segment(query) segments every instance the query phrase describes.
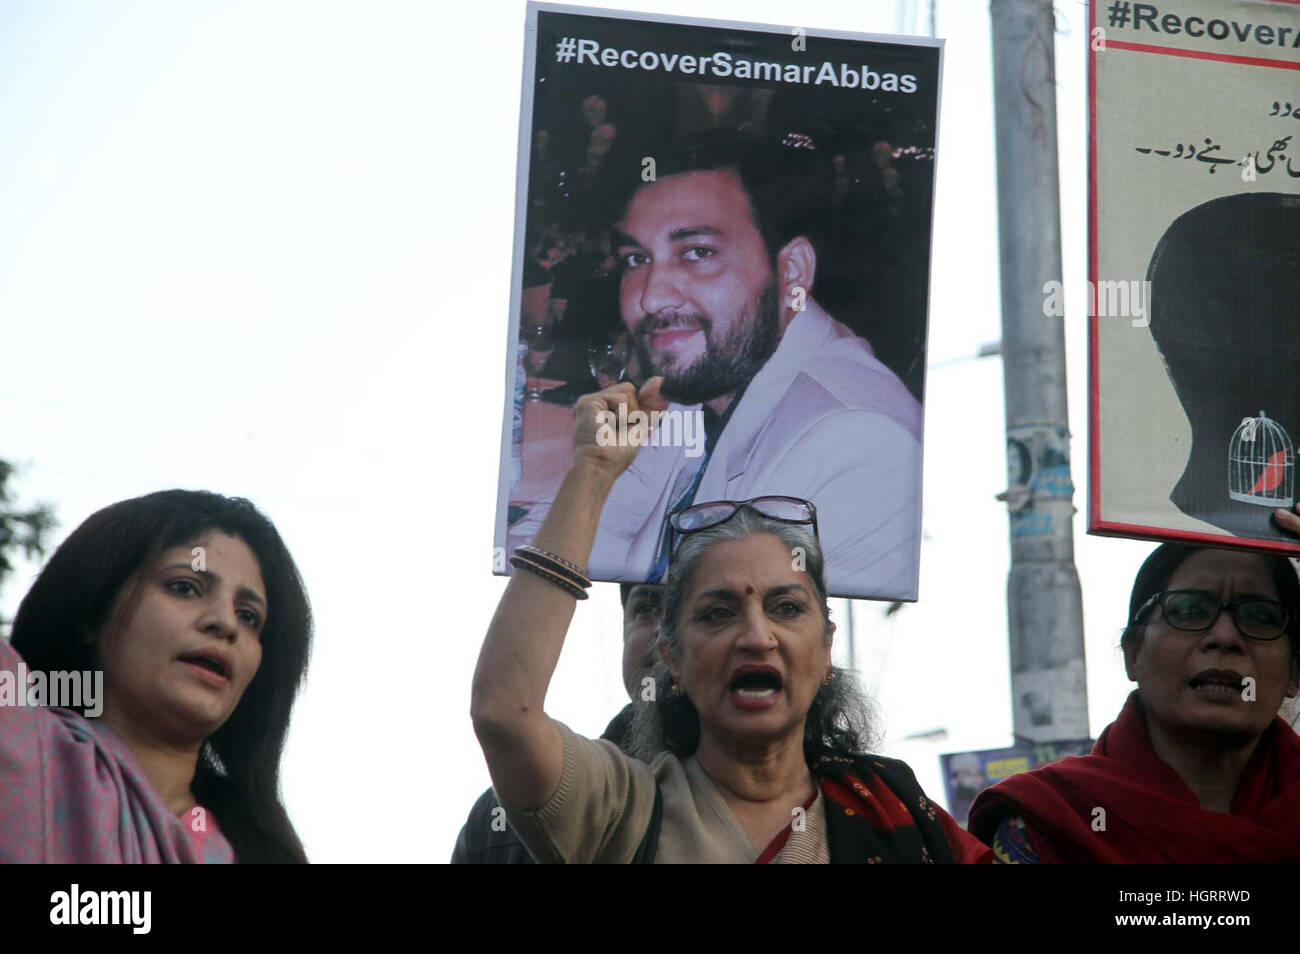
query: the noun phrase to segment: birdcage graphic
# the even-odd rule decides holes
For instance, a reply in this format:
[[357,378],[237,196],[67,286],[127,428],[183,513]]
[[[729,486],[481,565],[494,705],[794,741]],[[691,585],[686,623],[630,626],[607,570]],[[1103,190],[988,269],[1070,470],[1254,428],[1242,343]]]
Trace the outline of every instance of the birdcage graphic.
[[1265,506],[1291,508],[1294,502],[1295,458],[1293,445],[1285,429],[1261,410],[1258,417],[1245,417],[1232,435],[1229,450],[1229,495],[1232,500]]

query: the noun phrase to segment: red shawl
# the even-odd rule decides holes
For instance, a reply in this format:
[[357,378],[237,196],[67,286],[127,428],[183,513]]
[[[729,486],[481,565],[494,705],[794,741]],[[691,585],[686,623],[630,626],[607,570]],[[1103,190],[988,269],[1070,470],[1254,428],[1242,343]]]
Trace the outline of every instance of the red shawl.
[[[1204,810],[1181,777],[1155,754],[1148,736],[1137,692],[1133,691],[1116,721],[1106,728],[1087,757],[1071,757],[1007,779],[980,794],[970,811],[969,830],[990,845],[1001,819],[1019,814],[1026,822],[1031,838],[1046,860],[1080,863],[1293,863],[1300,861],[1300,737],[1280,718],[1265,730],[1241,780],[1229,814]],[[1093,830],[1099,816],[1095,809],[1105,808],[1105,830]]]

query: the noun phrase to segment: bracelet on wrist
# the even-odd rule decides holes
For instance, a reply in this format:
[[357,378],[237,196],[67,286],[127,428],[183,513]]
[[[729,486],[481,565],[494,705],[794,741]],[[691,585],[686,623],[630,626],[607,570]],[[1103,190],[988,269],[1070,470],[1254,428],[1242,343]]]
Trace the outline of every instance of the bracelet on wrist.
[[577,600],[587,600],[589,596],[585,589],[573,582],[565,576],[551,570],[527,557],[516,552],[509,560],[512,567],[528,571],[559,587]]
[[514,554],[535,565],[543,567],[564,578],[574,585],[585,589],[590,588],[591,582],[580,567],[572,562],[550,551],[528,543],[515,548]]

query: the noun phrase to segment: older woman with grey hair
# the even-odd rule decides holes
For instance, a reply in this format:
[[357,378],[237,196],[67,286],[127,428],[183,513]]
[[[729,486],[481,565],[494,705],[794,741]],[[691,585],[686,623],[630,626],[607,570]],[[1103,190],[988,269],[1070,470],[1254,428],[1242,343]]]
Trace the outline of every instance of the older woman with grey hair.
[[472,719],[507,819],[534,856],[541,862],[924,863],[990,861],[992,854],[924,795],[906,764],[861,752],[869,729],[868,710],[850,677],[830,663],[833,635],[813,504],[793,497],[702,503],[673,515],[668,542],[671,559],[661,610],[654,692],[644,692],[635,717],[630,756],[608,742],[587,740],[545,714],[543,703],[577,599],[586,598],[584,570],[606,495],[648,436],[634,429],[625,445],[597,440],[601,426],[621,403],[632,413],[659,404],[657,377],[638,392],[626,382],[582,398],[575,407],[574,457],[557,497],[532,544],[517,549],[511,561],[515,568],[483,644],[473,686]]

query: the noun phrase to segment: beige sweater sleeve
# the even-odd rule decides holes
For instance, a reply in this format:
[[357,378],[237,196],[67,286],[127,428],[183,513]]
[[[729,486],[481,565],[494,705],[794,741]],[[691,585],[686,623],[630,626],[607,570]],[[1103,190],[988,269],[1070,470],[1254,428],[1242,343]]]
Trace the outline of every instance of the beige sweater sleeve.
[[655,799],[656,782],[649,765],[628,756],[607,740],[593,741],[578,735],[562,723],[554,722],[563,739],[564,765],[560,786],[542,807],[529,813],[503,804],[508,821],[539,863],[628,863],[633,857],[648,828]]

